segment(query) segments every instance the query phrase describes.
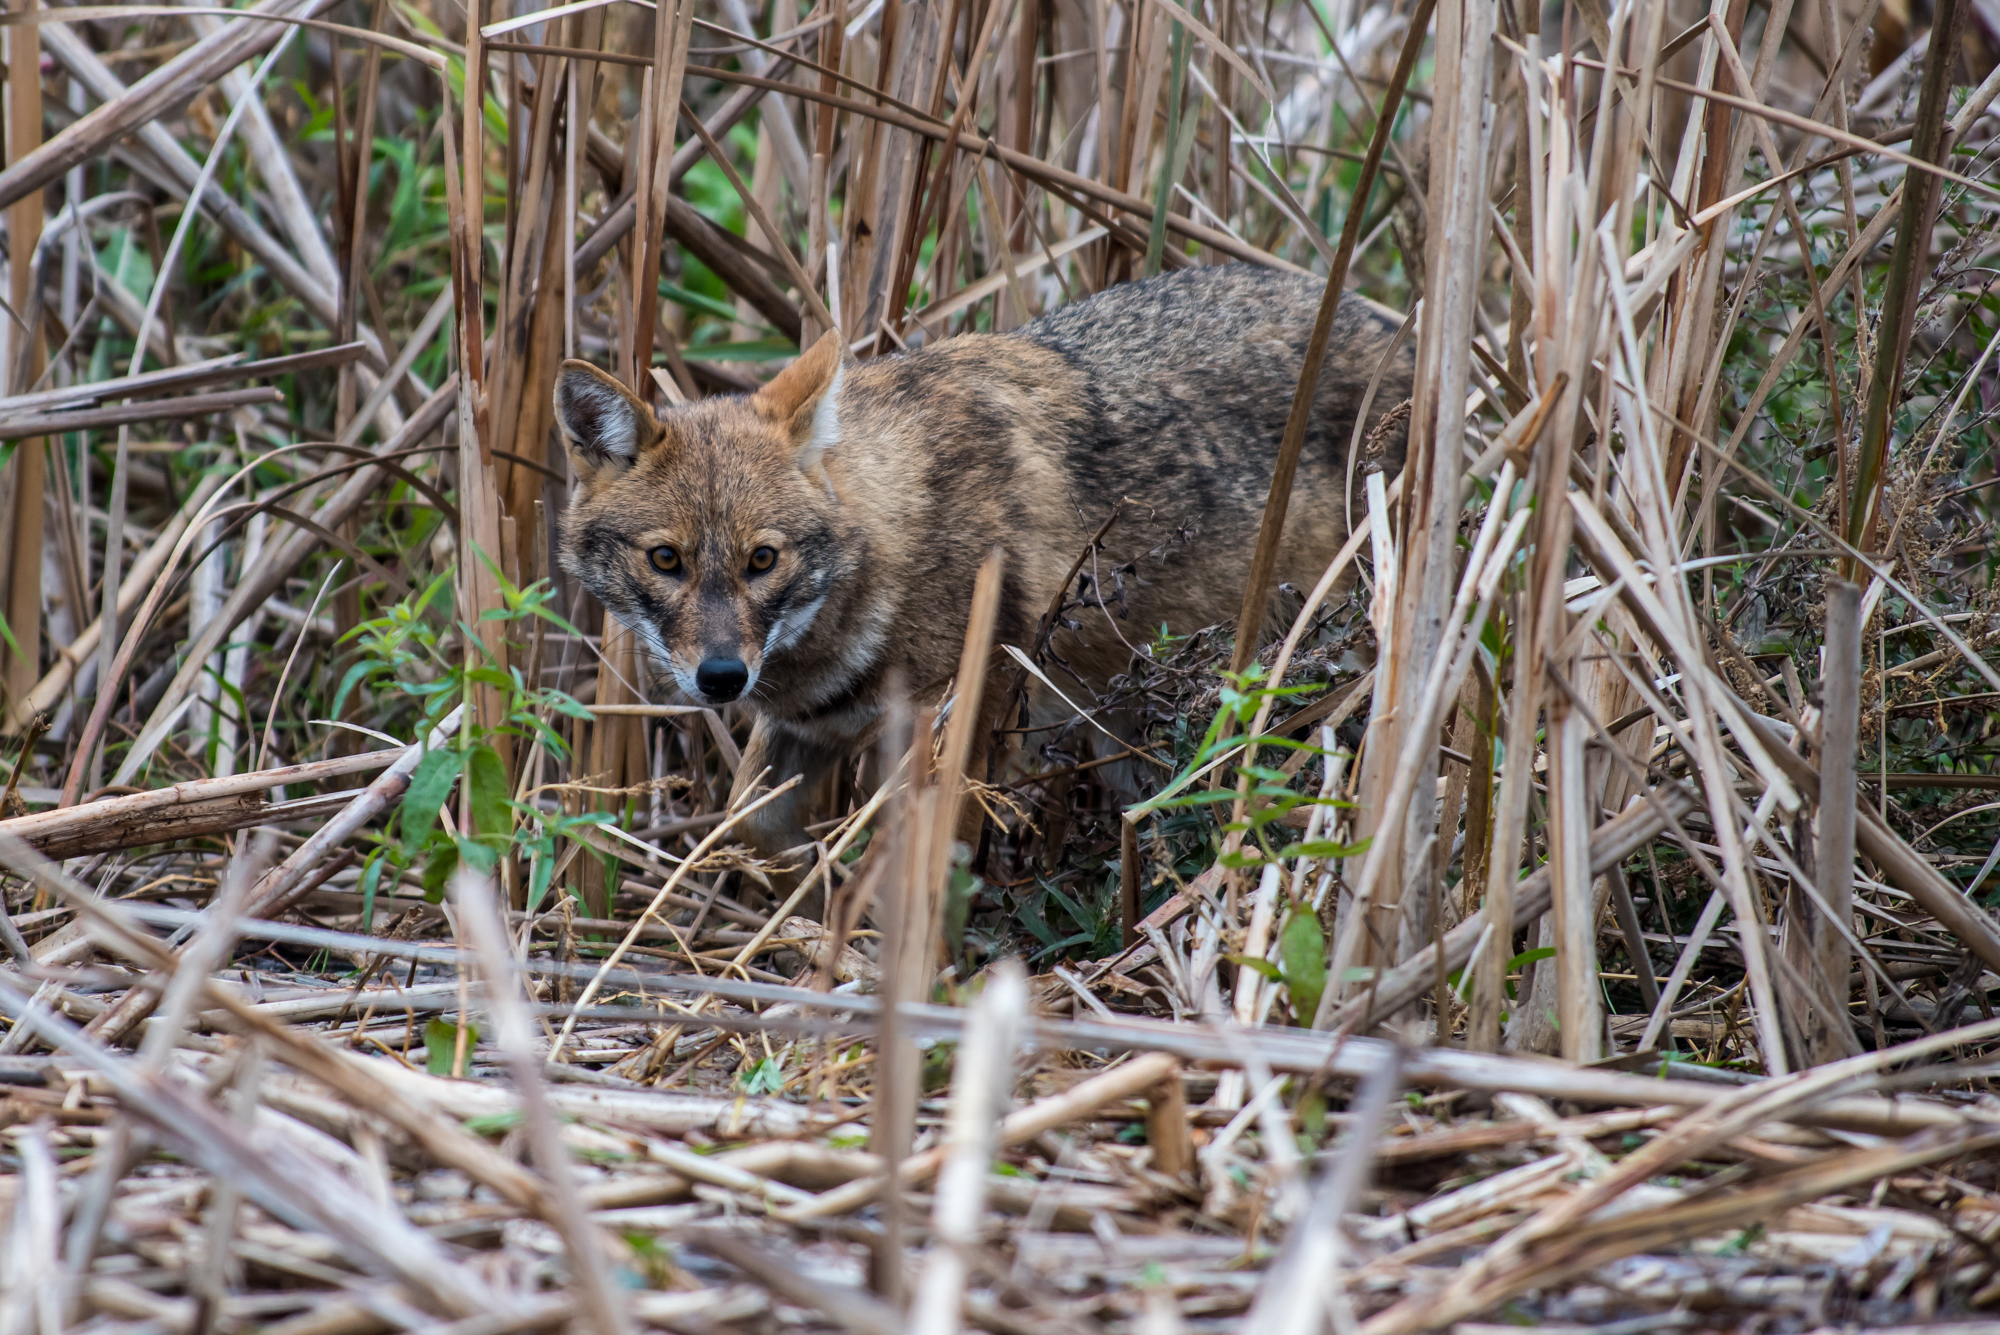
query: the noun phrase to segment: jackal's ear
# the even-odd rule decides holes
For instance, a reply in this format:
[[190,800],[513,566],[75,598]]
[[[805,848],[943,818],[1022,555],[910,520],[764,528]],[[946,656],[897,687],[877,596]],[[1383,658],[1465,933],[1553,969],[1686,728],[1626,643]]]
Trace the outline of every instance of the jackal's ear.
[[803,471],[817,476],[822,454],[839,439],[836,403],[843,376],[844,347],[838,331],[828,331],[807,351],[751,397],[752,406],[762,416],[780,427],[799,450],[797,462]]
[[562,364],[554,390],[554,414],[580,474],[587,478],[601,470],[622,470],[659,442],[664,433],[649,407],[606,372],[584,361],[571,359]]

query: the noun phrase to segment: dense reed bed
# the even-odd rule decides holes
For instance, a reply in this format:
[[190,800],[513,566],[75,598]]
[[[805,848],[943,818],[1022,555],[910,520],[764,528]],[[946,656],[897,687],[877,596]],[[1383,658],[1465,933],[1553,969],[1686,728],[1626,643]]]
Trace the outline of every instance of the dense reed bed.
[[[1176,1332],[1989,1328],[2000,1293],[2000,1020],[2000,669],[1994,563],[2000,34],[1973,0],[1637,1],[823,0],[815,1],[270,0],[248,7],[12,3],[5,12],[5,396],[0,403],[0,612],[5,624],[0,896],[0,1335],[521,1330]],[[1283,440],[1238,624],[1132,629],[1133,661],[1103,699],[1077,697],[1048,632],[1139,576],[1112,512],[1033,642],[998,645],[981,599],[949,692],[916,700],[909,750],[845,770],[810,846],[774,863],[740,844],[745,716],[652,693],[642,647],[550,558],[574,476],[549,401],[558,363],[588,358],[661,406],[753,389],[831,328],[860,360],[996,329],[1165,269],[1229,262],[1297,269],[1392,312],[1417,365],[1403,468],[1356,440],[1349,545],[1314,588],[1270,585],[1303,416]],[[979,695],[1010,701],[1039,682],[1072,693],[1070,718],[1019,734],[1007,764],[967,774]]]

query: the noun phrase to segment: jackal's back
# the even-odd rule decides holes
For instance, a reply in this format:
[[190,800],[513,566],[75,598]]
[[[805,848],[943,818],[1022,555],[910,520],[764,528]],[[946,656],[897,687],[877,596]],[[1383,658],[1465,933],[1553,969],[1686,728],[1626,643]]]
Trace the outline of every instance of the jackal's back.
[[[1071,498],[1088,512],[1123,498],[1122,537],[1106,546],[1138,564],[1126,596],[1126,618],[1184,633],[1234,616],[1324,286],[1318,277],[1240,265],[1189,269],[1114,288],[1024,326],[1013,336],[1048,350],[1068,365],[1077,402],[1060,446]],[[1377,443],[1379,455],[1349,471],[1346,457],[1371,380],[1381,374],[1368,410],[1370,428],[1409,395],[1412,355],[1407,345],[1385,362],[1397,325],[1351,294],[1337,310],[1297,475],[1277,571],[1279,581],[1313,580],[1349,533],[1349,483],[1368,466],[1399,469],[1405,441],[1399,427]]]

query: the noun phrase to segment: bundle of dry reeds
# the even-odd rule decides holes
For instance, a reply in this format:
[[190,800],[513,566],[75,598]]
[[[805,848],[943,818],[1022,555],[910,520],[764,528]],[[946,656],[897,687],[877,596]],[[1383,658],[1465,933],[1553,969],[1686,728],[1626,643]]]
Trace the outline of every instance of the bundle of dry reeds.
[[[1987,1086],[2000,1037],[1998,664],[1992,583],[2000,35],[1976,3],[1458,0],[816,0],[754,9],[742,0],[265,0],[251,7],[13,3],[5,11],[0,566],[6,784],[0,803],[1,1332],[635,1330],[1481,1332],[1501,1327],[1973,1328],[2000,1297],[2000,1106]],[[1296,269],[1345,291],[1394,311],[1417,361],[1401,472],[1357,439],[1352,540],[1312,590],[1270,587],[1319,355],[1283,440],[1239,624],[1285,609],[1276,643],[1225,626],[1142,644],[1111,695],[1020,741],[1018,772],[967,774],[979,697],[1050,680],[1052,608],[1035,643],[995,647],[989,570],[949,700],[912,700],[789,879],[736,841],[766,789],[731,803],[747,718],[645,698],[643,650],[549,558],[572,478],[549,405],[557,363],[583,356],[662,405],[750,389],[829,329],[861,359],[993,329],[1161,269],[1232,262]],[[1114,513],[1071,573],[1079,602],[1122,588]],[[972,806],[986,817],[977,848],[952,841]]]

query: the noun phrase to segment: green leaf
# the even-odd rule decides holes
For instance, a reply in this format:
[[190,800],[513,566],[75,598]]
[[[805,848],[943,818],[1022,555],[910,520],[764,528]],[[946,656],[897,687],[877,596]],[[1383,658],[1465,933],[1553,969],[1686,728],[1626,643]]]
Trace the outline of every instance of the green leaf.
[[364,659],[348,669],[337,689],[331,710],[333,717],[339,718],[351,690],[362,680],[376,671],[381,665],[371,660]]
[[511,793],[504,763],[491,746],[481,743],[471,748],[467,754],[466,769],[471,812],[477,836],[504,841],[511,837],[513,825],[509,802]]
[[431,856],[426,865],[422,878],[426,902],[433,904],[442,903],[445,885],[458,866],[460,859],[460,850],[457,844],[450,840],[441,838],[433,842]]
[[1045,895],[1037,895],[1018,902],[1018,919],[1043,945],[1054,945],[1058,939],[1056,933],[1046,922],[1042,901]]
[[530,884],[525,908],[530,917],[537,912],[551,886],[555,863],[552,850],[539,852],[530,865]]
[[1316,915],[1307,908],[1295,908],[1287,919],[1280,937],[1280,970],[1291,1000],[1295,1023],[1300,1026],[1310,1026],[1326,986],[1328,970],[1324,931]]
[[384,849],[378,849],[367,858],[360,881],[362,901],[362,919],[361,930],[364,935],[372,934],[375,902],[379,880],[386,861]]
[[1238,775],[1247,775],[1274,785],[1278,791],[1289,791],[1290,777],[1278,768],[1262,765],[1243,765],[1236,767]]
[[1331,858],[1352,858],[1366,853],[1372,841],[1369,837],[1347,845],[1326,840],[1302,841],[1283,850],[1286,856],[1320,859]]
[[499,855],[492,843],[485,840],[460,836],[456,841],[459,864],[471,868],[476,874],[489,875],[496,870]]
[[661,296],[687,307],[734,322],[739,318],[737,310],[727,302],[692,291],[662,279],[659,284],[659,292]]
[[762,363],[782,360],[800,355],[797,346],[782,339],[759,340],[687,346],[684,354],[688,359],[716,362]]
[[1135,806],[1132,810],[1145,810],[1183,808],[1232,802],[1237,798],[1234,789],[1218,789],[1180,795]]
[[560,690],[543,692],[542,699],[552,707],[554,711],[586,722],[593,720],[595,716],[590,709]]
[[401,804],[401,826],[406,860],[414,862],[436,822],[438,810],[448,798],[463,761],[462,753],[449,749],[438,749],[427,752],[420,760]]
[[785,1080],[782,1068],[776,1060],[763,1057],[738,1074],[736,1083],[740,1091],[751,1096],[776,1094],[782,1090]]
[[[439,1017],[433,1017],[425,1024],[424,1037],[427,1050],[426,1065],[430,1075],[447,1076],[451,1073],[458,1041],[459,1026]],[[478,1040],[477,1026],[466,1026],[466,1050],[469,1063],[471,1053]]]
[[504,1111],[467,1118],[463,1124],[466,1130],[479,1135],[501,1135],[525,1122],[525,1114],[517,1109]]
[[1249,969],[1274,982],[1283,982],[1283,976],[1279,968],[1268,960],[1244,954],[1237,953],[1224,956],[1231,962],[1243,968]]
[[[1522,969],[1528,964],[1544,959],[1552,958],[1557,952],[1553,947],[1537,947],[1521,953],[1509,961],[1504,972],[1510,975]],[[1504,982],[1504,989],[1509,998],[1516,998],[1515,986],[1511,978]]]

